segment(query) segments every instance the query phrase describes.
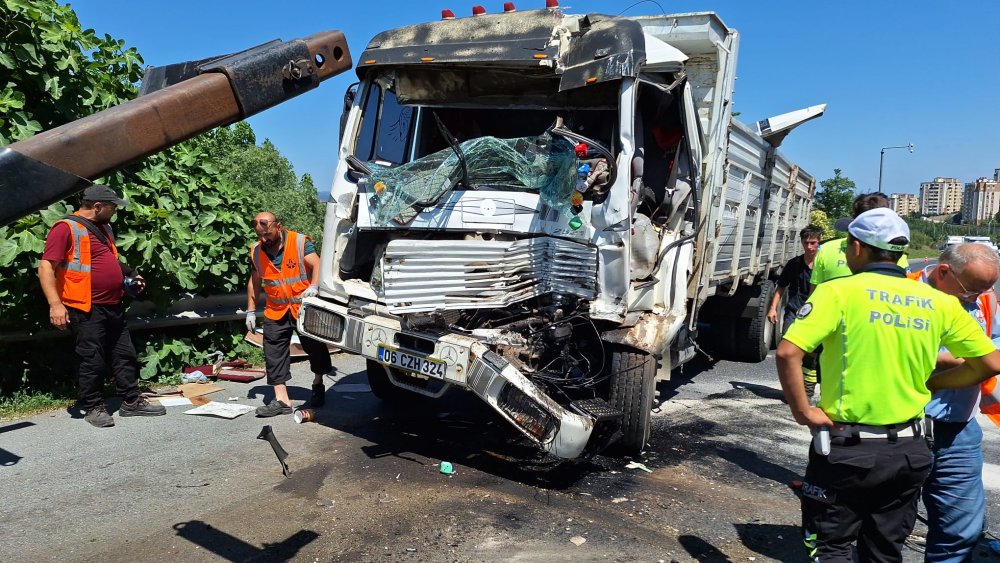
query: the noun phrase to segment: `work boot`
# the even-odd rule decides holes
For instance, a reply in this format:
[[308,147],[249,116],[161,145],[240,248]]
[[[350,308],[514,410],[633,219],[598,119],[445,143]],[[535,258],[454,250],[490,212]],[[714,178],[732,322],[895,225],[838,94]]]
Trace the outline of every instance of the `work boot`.
[[140,395],[135,401],[122,403],[122,408],[118,409],[118,416],[162,416],[167,414],[167,409],[162,405],[150,403],[146,398]]
[[323,383],[312,384],[312,391],[310,403],[313,408],[318,408],[325,405],[325,387]]
[[88,410],[84,418],[87,422],[96,427],[100,428],[113,427],[115,424],[112,416],[108,414],[107,410],[105,405],[101,404]]
[[259,407],[255,411],[257,417],[271,417],[284,414],[290,414],[293,412],[293,408],[276,399],[267,404]]
[[145,397],[140,396],[134,402],[123,402],[119,411],[119,416],[123,417],[138,416],[158,416],[167,414],[164,405],[150,403]]

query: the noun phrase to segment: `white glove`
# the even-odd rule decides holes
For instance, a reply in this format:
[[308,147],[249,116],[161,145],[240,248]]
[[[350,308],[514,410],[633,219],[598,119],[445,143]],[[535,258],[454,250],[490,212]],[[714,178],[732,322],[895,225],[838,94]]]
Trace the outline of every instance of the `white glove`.
[[246,314],[246,326],[249,332],[255,332],[256,326],[256,315],[255,311],[248,311]]
[[302,299],[317,296],[319,289],[317,285],[313,284],[303,291],[301,295]]

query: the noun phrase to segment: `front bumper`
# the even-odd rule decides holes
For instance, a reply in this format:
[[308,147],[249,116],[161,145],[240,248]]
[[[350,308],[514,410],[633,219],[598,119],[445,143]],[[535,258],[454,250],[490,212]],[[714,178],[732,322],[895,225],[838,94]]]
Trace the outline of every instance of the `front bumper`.
[[516,368],[478,339],[451,332],[438,333],[404,331],[397,320],[376,315],[349,311],[347,307],[318,298],[309,298],[304,301],[299,314],[298,329],[302,334],[335,345],[343,350],[378,361],[378,345],[384,345],[443,361],[446,365],[443,382],[467,389],[478,396],[541,448],[555,456],[568,459],[575,458],[584,452],[595,426],[595,418],[572,412],[553,400]]

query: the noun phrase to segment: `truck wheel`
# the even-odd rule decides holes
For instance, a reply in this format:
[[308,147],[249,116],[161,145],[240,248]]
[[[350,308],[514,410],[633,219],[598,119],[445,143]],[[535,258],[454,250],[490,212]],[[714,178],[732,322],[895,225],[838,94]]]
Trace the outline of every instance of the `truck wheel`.
[[772,340],[770,348],[772,350],[776,350],[786,328],[787,328],[784,323],[784,313],[788,298],[788,293],[786,290],[779,301],[777,308],[778,314],[777,316],[778,322],[772,326]]
[[621,428],[622,436],[613,448],[624,455],[636,455],[641,452],[649,439],[655,386],[656,360],[649,354],[625,348],[614,349],[611,357],[610,404],[623,412]]
[[772,298],[776,289],[775,283],[770,280],[764,280],[757,288],[757,307],[751,319],[740,319],[739,325],[741,329],[736,343],[738,360],[746,362],[761,362],[766,358],[774,339],[774,326],[767,318],[767,312]]
[[366,369],[369,383],[372,393],[378,398],[384,402],[396,402],[415,395],[404,389],[399,388],[390,381],[387,371],[388,367],[372,359],[366,359]]

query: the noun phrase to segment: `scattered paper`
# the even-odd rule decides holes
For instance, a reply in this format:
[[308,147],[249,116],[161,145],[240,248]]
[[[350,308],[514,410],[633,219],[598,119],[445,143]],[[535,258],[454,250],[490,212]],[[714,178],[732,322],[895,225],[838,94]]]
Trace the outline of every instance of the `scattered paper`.
[[252,411],[256,408],[250,405],[232,404],[212,401],[206,404],[184,412],[186,414],[216,416],[229,419],[232,419]]
[[341,383],[336,385],[331,388],[335,391],[343,393],[368,393],[372,391],[369,385],[365,384]]
[[624,467],[627,469],[640,469],[648,473],[652,473],[652,471],[642,463],[636,462],[634,461],[629,463]]
[[618,498],[614,498],[611,502],[615,504],[626,502],[628,499],[625,497],[619,497]]
[[586,539],[580,536],[575,536],[569,539],[570,542],[577,546],[579,546],[583,544],[587,541]]
[[190,399],[186,397],[163,397],[154,399],[161,405],[165,407],[172,406],[187,405],[191,405],[192,403]]

